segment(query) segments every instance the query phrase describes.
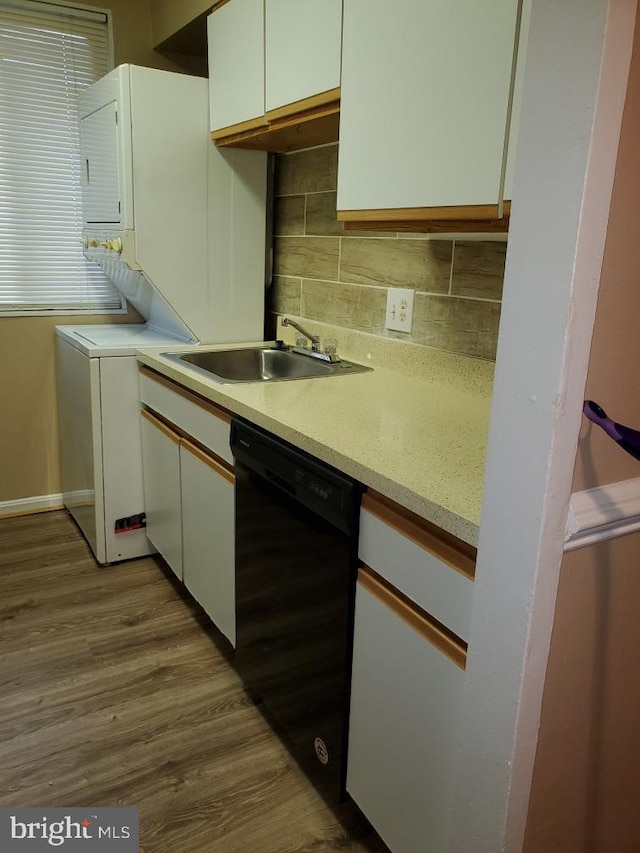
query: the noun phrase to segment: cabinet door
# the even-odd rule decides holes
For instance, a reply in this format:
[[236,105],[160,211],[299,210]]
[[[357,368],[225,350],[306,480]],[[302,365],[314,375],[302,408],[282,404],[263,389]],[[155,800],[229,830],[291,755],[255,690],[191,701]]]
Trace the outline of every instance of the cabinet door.
[[141,424],[144,492],[147,523],[147,536],[169,565],[179,579],[183,578],[182,550],[180,467],[179,437],[164,424],[148,412],[143,410]]
[[208,17],[209,94],[211,131],[251,121],[255,124],[264,123],[264,17],[263,0],[230,0]]
[[465,672],[423,633],[421,617],[414,618],[410,624],[394,605],[388,603],[389,591],[370,583],[366,569],[361,571],[356,595],[354,644],[347,781],[347,790],[389,847],[396,853],[444,853],[448,851],[454,780],[454,745]]
[[266,67],[265,90],[265,106],[266,112],[333,90],[340,86],[342,10],[342,0],[265,0],[265,59]]
[[82,119],[80,123],[80,138],[82,162],[82,180],[83,214],[85,224],[121,224],[120,173],[118,154],[117,104],[113,101]]
[[181,444],[182,509],[183,515],[183,556],[184,584],[223,634],[235,645],[235,615],[234,476],[229,469],[183,439]]
[[520,119],[524,82],[524,75],[527,45],[531,13],[532,0],[522,0],[520,28],[518,43],[517,62],[514,77],[512,103],[507,150],[504,190],[503,195],[505,200],[511,200],[513,196],[513,185],[516,161],[517,146],[520,126]]
[[[495,218],[498,204],[502,201],[506,137],[519,0],[493,0],[488,4],[470,0],[430,0],[427,4],[421,0],[344,0],[340,143],[338,179],[338,210],[375,210],[490,206],[488,211],[474,210],[475,218]],[[456,218],[465,218],[459,210]]]

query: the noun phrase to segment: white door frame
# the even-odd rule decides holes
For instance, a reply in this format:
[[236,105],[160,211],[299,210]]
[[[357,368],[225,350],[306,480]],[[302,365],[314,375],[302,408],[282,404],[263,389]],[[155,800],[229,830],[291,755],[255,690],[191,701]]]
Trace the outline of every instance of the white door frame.
[[630,60],[637,0],[533,0],[495,381],[461,736],[457,756],[458,766],[451,849],[457,853],[495,853],[522,849],[563,543],[616,158]]

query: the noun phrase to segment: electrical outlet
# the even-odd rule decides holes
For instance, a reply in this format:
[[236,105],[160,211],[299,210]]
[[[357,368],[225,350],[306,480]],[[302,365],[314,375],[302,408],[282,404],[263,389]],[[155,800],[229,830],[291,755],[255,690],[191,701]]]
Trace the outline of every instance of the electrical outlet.
[[415,291],[411,289],[388,288],[387,295],[387,302],[385,328],[386,329],[410,333],[412,329],[414,301]]

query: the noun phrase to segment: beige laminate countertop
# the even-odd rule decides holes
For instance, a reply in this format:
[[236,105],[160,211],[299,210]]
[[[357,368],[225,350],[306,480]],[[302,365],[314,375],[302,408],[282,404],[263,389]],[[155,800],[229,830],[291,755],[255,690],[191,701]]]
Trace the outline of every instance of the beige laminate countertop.
[[[167,347],[139,350],[138,361],[219,405],[299,447],[381,493],[470,544],[477,545],[491,395],[490,382],[477,381],[475,360],[456,357],[419,377],[375,365],[371,372],[343,376],[289,381],[239,384],[221,384],[160,355]],[[230,348],[203,346],[202,350]],[[367,364],[363,358],[344,357]]]

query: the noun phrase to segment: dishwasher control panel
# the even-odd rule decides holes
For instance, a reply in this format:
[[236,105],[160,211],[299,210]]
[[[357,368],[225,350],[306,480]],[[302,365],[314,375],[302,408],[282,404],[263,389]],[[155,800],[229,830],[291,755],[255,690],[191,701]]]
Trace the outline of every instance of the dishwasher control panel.
[[363,488],[360,483],[298,448],[246,422],[236,419],[232,422],[231,435],[231,448],[237,464],[245,466],[256,475],[287,494],[344,532],[350,533],[357,528],[360,500]]

